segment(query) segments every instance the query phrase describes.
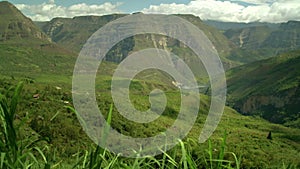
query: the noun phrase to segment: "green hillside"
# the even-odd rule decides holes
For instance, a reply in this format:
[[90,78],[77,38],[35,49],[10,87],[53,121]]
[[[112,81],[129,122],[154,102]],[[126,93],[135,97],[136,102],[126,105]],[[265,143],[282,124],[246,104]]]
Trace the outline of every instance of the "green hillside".
[[[299,168],[300,144],[299,109],[300,51],[290,52],[271,59],[261,61],[235,68],[227,72],[229,100],[217,129],[209,140],[202,144],[197,142],[209,111],[211,99],[207,91],[200,91],[200,109],[194,126],[183,142],[171,150],[154,157],[139,158],[135,159],[122,157],[118,154],[111,153],[96,146],[85,133],[73,108],[72,93],[72,75],[77,53],[90,35],[105,24],[124,15],[86,16],[70,18],[56,18],[49,22],[37,23],[41,27],[45,34],[9,2],[0,2],[0,61],[0,168],[105,168],[246,168]],[[150,123],[136,123],[123,117],[112,104],[111,87],[112,76],[118,65],[130,52],[152,47],[169,50],[182,57],[197,74],[199,86],[208,80],[203,69],[195,59],[194,53],[176,40],[166,37],[155,35],[146,34],[128,38],[113,47],[99,67],[95,81],[95,93],[98,106],[105,118],[112,117],[109,125],[124,135],[143,138],[156,135],[164,131],[174,123],[180,109],[180,103],[189,93],[181,96],[178,88],[172,84],[172,78],[165,73],[157,70],[149,69],[139,73],[130,83],[130,100],[136,109],[144,111],[150,107],[149,96],[154,89],[159,89],[165,92],[167,100],[167,105],[162,115]],[[242,60],[231,60],[232,51],[240,50],[236,57],[243,59],[245,49],[238,49],[218,30],[206,25],[197,17],[190,15],[179,15],[202,29],[208,36],[220,53],[222,59],[228,68],[240,64]],[[21,80],[24,85],[19,98],[17,85]],[[262,57],[258,54],[250,57]],[[257,116],[246,116],[241,114],[255,115]],[[110,105],[113,109],[110,114]]]
[[[75,156],[81,154],[91,146],[95,146],[83,131],[74,113],[64,106],[72,106],[71,91],[71,81],[70,77],[64,75],[58,76],[53,75],[42,78],[38,78],[31,82],[29,81],[24,87],[17,113],[17,120],[22,119],[26,117],[26,122],[22,130],[21,138],[27,135],[35,136],[43,139],[41,146],[48,146],[48,152],[51,158],[55,153],[55,158],[51,160],[52,165],[58,163],[60,159],[65,159],[65,162],[59,164],[63,169],[66,164],[72,166],[76,160]],[[237,156],[241,156],[241,167],[245,168],[258,167],[280,167],[284,164],[300,165],[298,159],[300,151],[300,139],[298,134],[300,130],[285,127],[277,124],[273,124],[258,117],[243,116],[227,106],[221,121],[221,122],[211,138],[215,156],[220,150],[220,141],[225,131],[228,133],[226,145],[226,152],[234,152]],[[162,116],[150,123],[145,124],[135,123],[122,117],[115,108],[113,110],[112,127],[124,134],[136,137],[147,137],[155,135],[167,129],[176,119],[180,104],[180,97],[177,89],[171,86],[171,84],[166,78],[162,82],[153,78],[147,79],[138,78],[131,83],[131,100],[136,108],[140,110],[146,110],[149,106],[148,95],[155,87],[165,91],[168,101],[167,107]],[[106,72],[97,76],[96,84],[96,92],[99,108],[106,117],[110,103],[112,103],[110,89],[110,80],[111,76]],[[195,124],[188,136],[185,140],[193,139],[197,141],[207,114],[210,102],[209,97],[201,94],[201,108]],[[192,157],[198,160],[197,164],[200,168],[205,166],[204,158],[209,158],[206,153],[208,142],[202,144],[190,142]],[[6,93],[10,87],[15,85],[20,79],[13,80],[9,77],[2,77],[0,91],[10,96],[11,92]],[[103,65],[102,69],[113,71],[115,66],[109,63]],[[224,158],[234,162],[234,158],[228,153]],[[267,134],[271,131],[273,140],[267,139]],[[32,96],[39,94],[38,99]],[[285,156],[288,152],[289,156]]]
[[273,58],[256,62],[250,64],[235,68],[227,72],[229,99],[231,105],[243,114],[254,115],[261,116],[270,121],[273,122],[285,124],[289,126],[299,127],[299,95],[300,90],[299,86],[300,82],[300,73],[299,69],[300,65],[300,50],[283,54]]
[[8,2],[2,1],[0,4],[0,72],[1,75],[16,77],[25,77],[31,79],[33,79],[51,74],[55,75],[66,74],[71,75],[76,58],[74,53],[57,45],[57,44],[51,42],[51,39],[38,28],[30,19],[26,17],[14,6]]

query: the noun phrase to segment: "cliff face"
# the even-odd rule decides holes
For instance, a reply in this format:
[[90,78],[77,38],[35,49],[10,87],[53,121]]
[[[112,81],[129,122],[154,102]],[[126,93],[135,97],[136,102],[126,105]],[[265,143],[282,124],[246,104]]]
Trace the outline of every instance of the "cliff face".
[[255,27],[249,27],[241,29],[231,29],[225,32],[224,35],[228,37],[235,45],[242,49],[257,49],[261,47],[262,47],[262,43],[266,40],[271,33],[272,29],[266,26],[257,26]]
[[268,38],[264,41],[263,46],[264,46],[268,48],[276,48],[279,50],[284,50],[282,51],[299,49],[300,47],[300,22],[298,21],[289,21],[289,22],[281,24],[278,30],[273,31]]
[[264,60],[233,69],[227,73],[229,99],[229,103],[241,113],[249,115],[259,115],[272,122],[279,123],[287,123],[300,119],[300,78],[300,50],[291,52],[270,59]]
[[300,88],[298,85],[298,87],[290,89],[290,90],[284,92],[281,96],[275,95],[256,95],[250,96],[246,99],[236,103],[235,108],[239,110],[242,114],[249,115],[258,115],[272,122],[279,123],[284,123],[288,121],[286,120],[291,120],[288,118],[298,118],[299,108],[297,108],[300,102],[299,96],[300,92]]
[[83,16],[71,18],[55,18],[50,21],[43,24],[41,28],[43,32],[47,34],[50,38],[51,36],[52,41],[70,50],[77,52],[79,52],[86,41],[90,36],[100,28],[109,22],[124,16],[126,16],[122,14],[115,15],[99,16]]
[[25,39],[38,40],[46,42],[51,42],[50,38],[37,27],[35,25],[30,19],[26,17],[13,5],[8,2],[4,1],[0,3],[0,42],[9,41],[14,41],[16,42],[21,39]]
[[256,52],[251,52],[255,55],[260,55],[261,58],[267,58],[271,56],[277,55],[291,50],[295,50],[300,49],[300,21],[290,21],[286,23],[281,23],[278,27],[274,27],[267,25],[254,26],[243,28],[231,29],[224,31],[224,35],[228,38],[240,49],[245,50],[249,52],[252,50],[256,50]]
[[[97,16],[85,16],[70,18],[55,18],[48,22],[42,25],[41,29],[55,42],[73,51],[79,52],[86,41],[94,32],[109,22],[127,15],[123,14],[113,14],[115,15]],[[114,47],[108,55],[106,59],[117,63],[121,61],[131,53],[140,50],[147,48],[159,48],[173,52],[186,61],[193,67],[198,70],[202,62],[195,62],[195,54],[184,45],[177,40],[171,38],[158,35],[149,35],[137,35],[124,40]],[[231,48],[233,45],[220,31],[203,23],[200,18],[192,15],[176,15],[185,19],[193,24],[203,31],[213,44],[218,52],[223,62],[225,68],[229,68],[237,65],[235,62],[227,58],[230,54]],[[203,72],[202,67],[200,71],[196,72]]]

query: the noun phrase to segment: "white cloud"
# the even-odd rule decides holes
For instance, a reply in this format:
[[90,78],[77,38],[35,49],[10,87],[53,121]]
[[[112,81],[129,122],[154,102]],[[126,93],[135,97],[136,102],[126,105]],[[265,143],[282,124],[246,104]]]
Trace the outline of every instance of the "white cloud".
[[[194,0],[187,4],[176,4],[174,3],[170,4],[152,5],[148,8],[143,9],[143,13],[153,13],[176,14],[182,13],[189,14],[193,14],[205,20],[207,19],[214,20],[226,21],[235,22],[251,22],[255,21],[268,22],[272,22],[276,23],[281,22],[286,22],[290,20],[300,20],[300,5],[299,0],[229,0],[225,1],[213,0]],[[241,5],[241,2],[252,4],[247,6]]]
[[[237,22],[251,22],[255,21],[268,22],[286,22],[289,20],[300,20],[300,5],[299,0],[193,0],[187,4],[178,4],[174,3],[168,4],[152,5],[148,8],[143,9],[142,12],[147,13],[181,14],[179,13],[189,14],[193,14],[203,19]],[[101,15],[115,13],[120,13],[119,7],[122,3],[114,3],[108,2],[98,5],[89,5],[85,3],[76,4],[68,7],[57,5],[54,0],[49,0],[49,2],[36,5],[16,4],[16,5],[22,12],[33,20],[38,21],[45,21],[50,20],[55,17],[70,17],[86,15]]]
[[66,7],[55,4],[55,0],[49,0],[49,2],[36,5],[16,4],[16,7],[20,10],[27,16],[31,18],[32,20],[37,21],[48,21],[56,17],[68,17],[70,18],[75,16],[90,15],[101,15],[115,13],[119,13],[118,7],[122,4],[118,3],[114,4],[109,2],[99,5],[88,5],[84,3],[72,5],[73,6]]
[[250,4],[258,4],[256,5],[265,4],[270,4],[274,2],[276,2],[276,0],[230,0],[228,1],[235,2],[244,2]]

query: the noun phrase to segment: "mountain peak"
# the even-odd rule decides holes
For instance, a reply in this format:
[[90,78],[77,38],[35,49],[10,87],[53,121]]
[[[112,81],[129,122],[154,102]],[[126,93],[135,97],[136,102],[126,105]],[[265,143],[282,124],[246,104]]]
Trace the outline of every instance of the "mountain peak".
[[23,13],[17,9],[14,5],[9,2],[5,1],[1,1],[0,4],[0,42],[9,41],[16,42],[16,43],[21,39],[29,39],[33,42],[36,40],[41,41],[48,42],[50,41],[48,37],[43,33],[39,30],[39,29],[32,21],[32,20],[23,15]]
[[14,5],[7,1],[1,1],[0,4],[0,16],[4,16],[9,17],[5,19],[7,20],[8,19],[13,19],[11,18],[16,17],[20,19],[22,18],[26,18]]

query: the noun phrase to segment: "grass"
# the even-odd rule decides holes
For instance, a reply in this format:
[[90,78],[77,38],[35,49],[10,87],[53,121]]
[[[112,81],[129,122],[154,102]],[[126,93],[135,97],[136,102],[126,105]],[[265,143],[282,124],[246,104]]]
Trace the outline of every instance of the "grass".
[[[15,169],[16,168],[28,168],[33,165],[37,165],[39,164],[34,154],[34,150],[38,151],[42,157],[44,155],[39,147],[35,147],[36,141],[40,141],[33,138],[19,139],[19,130],[22,125],[25,121],[21,121],[19,125],[14,124],[18,102],[20,97],[20,93],[22,89],[23,83],[19,83],[15,90],[14,94],[9,104],[6,97],[0,94],[0,108],[1,126],[0,145],[1,153],[0,168],[6,169],[7,168]],[[26,118],[23,119],[26,120]]]
[[[16,88],[9,104],[6,97],[0,94],[0,102],[1,124],[2,124],[0,145],[1,149],[1,158],[0,165],[2,169],[11,168],[37,168],[42,166],[46,169],[51,168],[67,167],[60,163],[61,162],[51,165],[48,160],[50,158],[45,155],[49,149],[48,147],[42,148],[34,145],[39,140],[32,140],[32,138],[28,138],[28,140],[21,140],[17,137],[20,133],[19,128],[14,124],[18,102],[23,85],[23,83],[19,83]],[[197,164],[194,160],[186,146],[188,146],[187,142],[180,141],[181,154],[180,161],[176,162],[177,153],[174,150],[172,154],[163,151],[163,159],[157,159],[153,157],[131,159],[123,158],[97,146],[96,148],[92,148],[88,151],[85,151],[82,155],[78,154],[75,160],[75,164],[72,168],[88,168],[92,169],[97,168],[157,168],[155,167],[164,168],[198,168]],[[210,154],[209,164],[212,166],[215,161],[217,164],[218,168],[223,168],[223,162],[228,162],[224,160],[226,137],[225,133],[221,147],[222,150],[217,160],[212,158],[212,154],[211,141],[209,144],[208,154]],[[111,122],[112,110],[112,105],[107,118],[108,126]],[[107,127],[103,129],[107,133]],[[106,142],[105,137],[104,138],[103,142]],[[75,113],[77,112],[73,109],[72,109]],[[25,145],[24,143],[28,141]],[[56,114],[53,118],[55,118]]]
[[[162,154],[153,157],[139,158],[135,159],[122,157],[118,154],[114,154],[93,144],[85,144],[81,141],[85,140],[84,134],[77,135],[81,138],[75,142],[77,136],[68,135],[69,142],[66,144],[61,141],[63,136],[55,138],[52,132],[58,132],[54,127],[64,115],[64,111],[57,111],[48,117],[44,116],[44,118],[49,119],[52,123],[39,124],[35,127],[42,125],[40,131],[30,130],[33,136],[28,136],[26,132],[26,123],[30,123],[30,114],[21,118],[19,116],[17,105],[22,106],[21,91],[23,83],[17,85],[13,92],[6,92],[10,98],[1,95],[1,164],[2,168],[98,168],[248,168],[253,167],[268,168],[272,167],[281,168],[297,168],[299,164],[297,162],[297,152],[300,148],[296,137],[294,141],[284,138],[298,132],[296,129],[290,129],[274,124],[271,125],[264,121],[250,117],[242,116],[227,108],[218,129],[212,138],[204,144],[197,143],[198,133],[201,126],[201,120],[196,124],[187,138],[180,140],[178,145],[169,151],[161,150]],[[113,105],[107,110],[106,117],[109,125],[113,125],[116,115]],[[64,125],[59,128],[60,132],[64,134],[64,128],[68,126],[71,115],[76,113],[69,112],[69,116],[64,119]],[[273,128],[273,141],[268,141],[260,138]],[[52,141],[45,141],[44,135],[50,134]],[[62,147],[67,146],[69,157],[63,156],[66,152]],[[69,134],[75,133],[74,125],[68,130]],[[290,154],[288,158],[281,155],[280,151]],[[253,163],[258,158],[265,163]],[[76,149],[71,150],[70,144],[75,146]],[[165,122],[169,117],[163,117]],[[295,151],[290,151],[294,145]],[[272,159],[266,159],[262,158],[264,156]],[[64,146],[53,146],[60,144]],[[79,141],[81,144],[74,144]],[[72,107],[67,106],[69,110]],[[271,164],[266,162],[270,160]],[[12,88],[7,90],[12,91]]]
[[[98,147],[89,139],[78,122],[78,117],[72,109],[71,77],[76,58],[74,53],[61,48],[54,44],[50,44],[31,38],[14,38],[0,44],[0,91],[1,95],[0,148],[0,168],[125,168],[299,168],[300,144],[299,129],[291,128],[297,125],[297,121],[286,123],[289,127],[270,123],[257,117],[250,117],[242,116],[233,109],[226,107],[222,120],[210,140],[203,144],[198,144],[197,140],[205,121],[210,104],[208,96],[201,94],[201,108],[195,124],[188,136],[181,140],[177,146],[170,150],[161,150],[162,154],[153,157],[139,158],[125,158]],[[171,79],[159,71],[149,70],[139,73],[131,84],[130,98],[137,109],[146,111],[150,105],[148,97],[150,91],[156,88],[165,91],[168,102],[164,114],[152,123],[146,124],[140,124],[134,123],[122,117],[111,103],[110,88],[111,76],[118,65],[107,62],[103,62],[96,81],[96,93],[99,107],[107,119],[108,124],[123,134],[136,137],[149,137],[166,130],[174,121],[180,108],[180,97],[177,90],[170,83]],[[52,37],[55,42],[71,49],[79,50],[85,39],[101,25],[120,16],[105,16],[98,18],[93,16],[70,19],[56,19],[65,23],[62,31]],[[202,27],[218,50],[222,60],[226,63],[225,67],[231,67],[237,64],[237,60],[241,62],[248,62],[252,60],[240,60],[248,51],[236,51],[234,55],[235,63],[230,56],[231,45],[225,37],[215,29],[204,25],[195,17],[187,15],[183,16],[198,27]],[[239,89],[243,84],[231,85],[238,94],[233,97],[237,98],[245,96],[252,92],[269,92],[273,90],[282,91],[297,87],[298,82],[289,83],[295,78],[282,79],[276,84],[268,73],[266,78],[262,78],[257,81],[266,79],[266,85],[253,86],[258,81],[251,82],[252,89]],[[206,75],[194,59],[192,51],[186,48],[182,48],[178,42],[168,38],[167,47],[187,61],[191,67],[197,70],[197,75]],[[155,36],[155,40],[141,36],[136,36],[128,41],[130,50],[135,51],[149,47],[153,47],[153,43],[163,40],[161,36]],[[268,65],[263,65],[261,71],[254,72],[250,78],[246,77],[247,82],[257,75],[262,75],[270,69],[269,74],[280,70]],[[279,65],[282,70],[296,72],[298,65],[290,66],[292,62],[299,63],[295,60]],[[261,53],[268,55],[273,51],[264,49],[245,55],[254,58],[259,58]],[[119,55],[123,45],[119,44],[116,49],[112,50],[111,56],[118,55],[115,61],[119,61],[125,56]],[[201,76],[198,80],[205,84],[209,79]],[[266,138],[269,131],[272,131],[272,141]],[[286,76],[289,72],[281,72],[278,77]],[[87,21],[88,28],[79,23]],[[18,84],[18,80],[24,80],[24,84]],[[97,24],[93,25],[88,24],[91,20]],[[32,98],[38,93],[39,98]],[[237,72],[244,73],[237,68]],[[74,28],[79,32],[73,32]],[[284,61],[284,57],[278,57]],[[260,66],[256,62],[254,66]],[[102,141],[106,142],[105,136]],[[80,31],[84,28],[85,32]]]
[[[75,113],[66,107],[72,107],[71,78],[72,64],[64,65],[63,62],[67,62],[63,56],[55,57],[51,54],[25,47],[18,47],[2,45],[1,56],[5,62],[0,63],[1,70],[8,70],[12,71],[1,71],[0,92],[7,97],[7,105],[10,105],[10,101],[14,94],[11,86],[16,86],[19,80],[24,80],[24,85],[15,114],[15,125],[23,124],[16,133],[18,141],[23,144],[33,141],[39,150],[33,147],[27,150],[37,159],[38,163],[31,159],[32,167],[41,168],[47,164],[54,168],[71,168],[78,163],[77,168],[88,168],[92,156],[96,156],[94,161],[102,161],[101,166],[110,165],[114,168],[149,168],[149,166],[153,168],[183,168],[187,166],[191,168],[211,168],[211,162],[214,168],[218,167],[261,168],[279,168],[299,165],[300,146],[299,129],[289,128],[279,125],[272,124],[260,118],[242,116],[227,106],[220,123],[210,140],[202,145],[190,140],[197,140],[204,123],[210,104],[209,97],[201,94],[200,111],[194,127],[187,137],[176,147],[169,151],[162,150],[162,154],[154,158],[138,159],[127,159],[110,153],[106,150],[97,150],[97,146],[93,144],[83,130]],[[112,100],[110,90],[111,77],[117,65],[103,61],[96,79],[96,92],[99,108],[107,119],[111,111],[111,126],[123,134],[135,137],[147,137],[155,135],[163,131],[171,125],[177,117],[177,113],[180,109],[180,97],[179,92],[171,83],[171,79],[159,71],[151,70],[144,71],[137,75],[130,85],[130,98],[136,108],[140,110],[147,110],[150,105],[148,98],[149,93],[154,89],[158,88],[164,91],[168,100],[166,109],[163,115],[156,120],[148,124],[141,124],[133,123],[120,115],[114,106],[110,112]],[[17,64],[25,61],[36,64],[41,69],[33,69],[25,74],[22,70],[9,64]],[[222,140],[225,131],[227,130],[225,152],[220,156],[222,149]],[[266,138],[269,131],[272,131],[273,140],[269,142]],[[50,67],[56,58],[58,62],[55,67]],[[7,57],[15,54],[21,60]],[[36,94],[41,95],[37,100],[32,96]],[[221,164],[219,156],[224,158]],[[39,61],[34,63],[35,57]],[[47,60],[42,61],[43,57]],[[288,125],[295,126],[296,124]]]

